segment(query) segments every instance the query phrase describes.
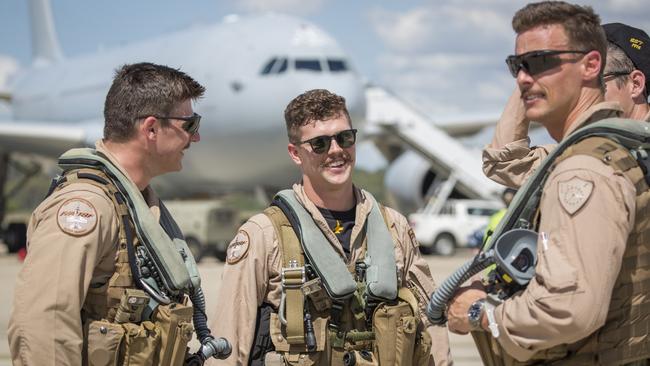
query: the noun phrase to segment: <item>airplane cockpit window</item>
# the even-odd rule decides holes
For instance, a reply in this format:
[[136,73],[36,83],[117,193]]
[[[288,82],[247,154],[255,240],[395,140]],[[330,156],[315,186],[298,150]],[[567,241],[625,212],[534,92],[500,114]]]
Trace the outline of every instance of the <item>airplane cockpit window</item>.
[[[335,73],[350,71],[346,60],[334,58],[322,60],[318,59],[299,58],[291,60],[285,57],[273,57],[264,65],[260,72],[261,75],[281,74],[287,71],[289,66],[289,61],[291,61],[294,71],[302,71],[304,70],[316,72],[328,71]],[[327,63],[327,69],[323,66]]]
[[286,71],[288,67],[288,62],[286,58],[283,58],[278,61],[278,67],[277,67],[275,72],[278,73],[282,73]]
[[272,69],[272,68],[277,60],[278,59],[274,57],[265,65],[260,73],[261,75],[265,75],[270,73]]
[[301,70],[318,71],[322,71],[320,60],[316,59],[296,59],[295,62],[295,70]]
[[328,67],[331,72],[343,72],[348,70],[348,67],[345,61],[341,59],[328,59],[327,61]]
[[288,67],[288,62],[286,58],[280,58],[274,57],[267,62],[260,72],[261,75],[276,74],[282,73],[286,71]]

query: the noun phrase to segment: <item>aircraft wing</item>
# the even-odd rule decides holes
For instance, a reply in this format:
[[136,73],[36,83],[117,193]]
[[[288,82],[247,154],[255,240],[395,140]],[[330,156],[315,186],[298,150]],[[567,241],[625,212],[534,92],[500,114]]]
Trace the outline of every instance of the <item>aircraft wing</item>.
[[16,120],[0,120],[0,150],[7,152],[33,153],[50,157],[57,157],[62,153],[71,148],[88,146],[92,146],[95,140],[102,137],[103,120],[96,120],[82,121],[77,123],[63,122]]

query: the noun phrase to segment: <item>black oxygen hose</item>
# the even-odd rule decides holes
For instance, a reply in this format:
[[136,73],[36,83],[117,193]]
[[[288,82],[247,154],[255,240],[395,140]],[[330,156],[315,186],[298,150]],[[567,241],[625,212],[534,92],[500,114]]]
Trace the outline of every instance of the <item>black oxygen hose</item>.
[[211,335],[211,332],[207,325],[207,316],[205,312],[205,297],[200,287],[194,290],[190,297],[194,308],[193,317],[193,321],[197,336],[201,344],[201,348],[197,353],[205,360],[211,357],[214,357],[220,359],[225,359],[230,356],[232,349],[230,343],[224,338],[220,337],[216,339]]
[[494,263],[493,250],[486,252],[481,252],[474,258],[466,263],[458,269],[442,283],[440,287],[432,294],[430,302],[427,309],[427,315],[432,324],[439,325],[445,324],[447,320],[445,313],[445,307],[457,289],[472,276],[482,271],[490,265]]

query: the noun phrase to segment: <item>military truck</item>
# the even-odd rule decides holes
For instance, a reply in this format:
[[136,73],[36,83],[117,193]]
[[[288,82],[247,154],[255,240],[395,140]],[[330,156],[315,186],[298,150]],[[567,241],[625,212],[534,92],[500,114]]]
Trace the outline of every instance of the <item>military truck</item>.
[[224,261],[226,256],[226,249],[229,242],[233,238],[240,223],[235,209],[224,206],[220,200],[211,199],[191,200],[165,200],[164,203],[178,224],[185,236],[186,241],[197,262],[207,255],[215,255],[219,260]]

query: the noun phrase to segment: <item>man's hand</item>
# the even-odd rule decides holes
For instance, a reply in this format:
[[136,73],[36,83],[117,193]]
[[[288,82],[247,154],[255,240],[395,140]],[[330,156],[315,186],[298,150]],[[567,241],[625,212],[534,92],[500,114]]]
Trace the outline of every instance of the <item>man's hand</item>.
[[457,291],[455,296],[448,305],[447,311],[448,325],[449,330],[458,334],[467,334],[471,329],[468,318],[468,312],[471,305],[479,299],[486,298],[487,295],[482,284],[478,281],[474,281],[470,286],[462,287]]

